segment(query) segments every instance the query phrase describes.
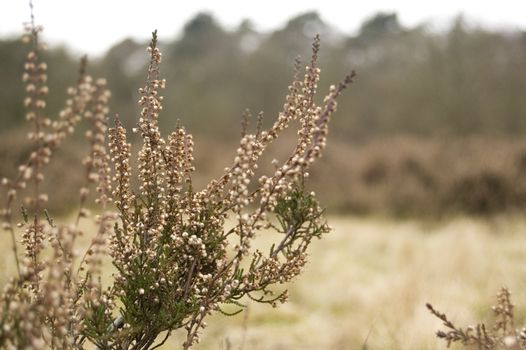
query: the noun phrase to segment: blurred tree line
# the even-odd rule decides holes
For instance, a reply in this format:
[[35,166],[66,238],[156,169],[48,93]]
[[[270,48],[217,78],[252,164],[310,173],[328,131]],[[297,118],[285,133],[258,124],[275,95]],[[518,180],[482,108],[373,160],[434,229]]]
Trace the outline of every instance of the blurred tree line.
[[[340,110],[346,113],[335,118],[335,135],[357,139],[371,136],[398,133],[421,135],[522,134],[526,132],[526,32],[496,32],[466,24],[462,17],[458,17],[446,32],[433,32],[423,25],[412,28],[402,27],[395,14],[378,14],[363,23],[357,36],[349,36],[337,31],[312,12],[291,19],[284,28],[265,34],[256,32],[249,21],[244,21],[234,31],[226,31],[210,14],[200,14],[187,23],[181,36],[169,42],[161,34],[164,56],[163,74],[168,82],[165,94],[165,112],[161,120],[169,130],[179,117],[192,133],[230,138],[244,108],[248,107],[255,113],[264,110],[270,121],[280,108],[291,77],[294,57],[300,53],[308,61],[311,39],[316,32],[322,36],[321,62],[322,74],[321,89],[326,91],[328,84],[338,81],[351,67],[359,72],[359,86],[341,100]],[[106,77],[113,94],[112,109],[131,125],[136,118],[136,90],[143,84],[146,60],[145,44],[126,39],[112,47],[103,57],[90,62],[90,73]],[[3,81],[0,91],[2,131],[13,129],[23,123],[21,75],[25,48],[15,40],[0,41],[0,75]],[[59,93],[75,81],[76,62],[62,46],[49,51],[49,84],[55,91],[49,104],[51,112],[59,110],[62,97]]]
[[[322,70],[321,95],[351,69],[358,70],[357,83],[339,99],[339,111],[333,121],[329,147],[321,163],[312,170],[312,185],[329,209],[358,213],[382,212],[397,215],[439,215],[450,212],[464,212],[482,214],[526,208],[526,138],[521,140],[526,131],[526,31],[492,31],[469,24],[458,16],[447,30],[433,31],[424,24],[411,28],[402,27],[395,13],[380,13],[365,21],[356,35],[341,33],[322,20],[317,13],[311,12],[293,18],[282,28],[270,33],[258,33],[249,21],[244,21],[234,30],[227,31],[210,15],[203,12],[187,23],[182,34],[171,42],[160,32],[163,56],[162,74],[167,80],[161,126],[165,133],[171,131],[179,119],[196,138],[196,184],[204,184],[230,163],[234,145],[239,141],[241,115],[246,107],[254,114],[264,110],[266,123],[271,123],[280,109],[293,74],[294,57],[299,53],[307,65],[313,36],[318,32],[323,40],[319,63]],[[20,127],[24,124],[22,73],[26,48],[17,40],[0,40],[0,105],[0,177],[14,175],[14,164],[20,164],[32,149]],[[102,57],[91,60],[88,71],[95,77],[106,77],[112,93],[111,114],[117,114],[130,129],[138,119],[137,89],[144,85],[147,43],[127,39],[115,45]],[[57,160],[48,168],[49,191],[60,199],[52,210],[62,211],[78,197],[68,189],[83,181],[83,167],[73,167],[85,152],[80,137],[57,154]],[[76,82],[78,61],[63,47],[56,47],[47,52],[50,93],[47,112],[52,117],[61,109],[67,87]],[[277,144],[273,152],[278,158],[287,156]]]

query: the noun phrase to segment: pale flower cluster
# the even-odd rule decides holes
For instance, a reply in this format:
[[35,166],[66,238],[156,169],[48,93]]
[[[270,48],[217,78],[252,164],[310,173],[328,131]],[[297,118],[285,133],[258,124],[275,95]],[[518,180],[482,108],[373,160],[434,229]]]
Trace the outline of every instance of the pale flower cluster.
[[[191,135],[180,125],[165,139],[159,129],[159,118],[163,109],[161,92],[167,82],[160,75],[161,56],[155,31],[148,52],[150,57],[145,86],[139,90],[139,119],[134,131],[143,139],[137,157],[137,168],[132,168],[132,146],[128,140],[126,130],[117,117],[113,127],[108,128],[108,100],[110,96],[104,80],[93,80],[86,75],[84,60],[77,85],[69,90],[66,106],[55,121],[45,116],[46,66],[39,58],[38,30],[33,26],[28,34],[35,48],[28,54],[25,74],[27,118],[35,126],[29,137],[35,149],[15,179],[2,181],[6,189],[6,206],[1,210],[5,229],[11,233],[19,274],[6,287],[0,304],[7,316],[0,320],[0,347],[82,349],[94,344],[99,349],[151,349],[162,345],[174,330],[185,330],[181,345],[184,350],[199,342],[199,335],[206,326],[204,319],[214,312],[224,312],[223,305],[232,304],[243,308],[243,299],[276,305],[287,300],[286,289],[276,294],[273,285],[286,283],[301,273],[307,258],[306,251],[313,238],[318,238],[329,231],[315,196],[303,187],[309,168],[321,155],[325,147],[330,118],[336,109],[336,98],[355,76],[354,71],[337,86],[332,86],[322,105],[315,104],[320,71],[317,65],[319,38],[314,39],[312,58],[301,77],[299,61],[282,110],[270,128],[264,129],[260,112],[254,133],[249,130],[249,113],[245,115],[241,139],[231,164],[220,178],[212,180],[204,189],[196,189],[192,181],[194,143]],[[79,190],[80,204],[75,222],[69,226],[55,225],[45,209],[48,197],[40,191],[44,168],[56,150],[82,119],[90,126],[85,136],[90,149],[83,161],[86,170],[85,183]],[[297,142],[284,162],[273,161],[274,169],[270,174],[260,174],[261,157],[284,130],[298,124]],[[94,217],[98,227],[88,248],[83,254],[76,253],[75,241],[82,233],[78,222],[89,215],[88,204],[90,199],[100,206],[100,214]],[[12,210],[18,191],[32,187],[32,193],[24,203],[22,233],[19,240],[12,222]],[[253,243],[261,229],[270,229],[276,232],[276,243],[267,251],[258,250]],[[116,270],[111,283],[105,288],[101,281],[105,255],[109,255]],[[23,260],[18,263],[17,239],[24,248]],[[98,196],[89,198],[93,187]]]

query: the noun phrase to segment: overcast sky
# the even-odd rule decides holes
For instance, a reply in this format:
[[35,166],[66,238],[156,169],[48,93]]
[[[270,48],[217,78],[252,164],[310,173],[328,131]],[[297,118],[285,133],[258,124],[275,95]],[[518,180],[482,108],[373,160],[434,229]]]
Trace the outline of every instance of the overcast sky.
[[[188,0],[184,1],[170,0],[82,0],[34,0],[36,22],[45,26],[45,40],[51,44],[64,43],[73,48],[76,53],[100,54],[114,43],[126,37],[141,39],[147,39],[154,28],[159,30],[160,39],[170,39],[179,34],[185,23],[200,11],[206,11],[213,14],[221,24],[228,28],[235,28],[243,18],[251,19],[258,30],[272,30],[284,25],[288,19],[300,13],[312,10],[318,11],[324,20],[346,33],[355,33],[361,22],[366,18],[379,11],[396,11],[403,25],[410,26],[430,21],[439,29],[449,19],[462,12],[468,20],[492,28],[521,29],[526,31],[526,0],[445,0],[428,2],[411,0],[366,0],[362,1],[340,0],[266,0],[222,1]],[[12,36],[21,33],[23,23],[29,19],[29,11],[28,0],[0,0],[0,37]]]

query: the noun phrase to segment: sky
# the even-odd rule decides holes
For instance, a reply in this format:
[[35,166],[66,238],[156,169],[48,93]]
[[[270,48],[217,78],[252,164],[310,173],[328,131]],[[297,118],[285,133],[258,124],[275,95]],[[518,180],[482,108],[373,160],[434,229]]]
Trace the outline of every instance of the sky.
[[[363,20],[380,11],[397,13],[402,24],[408,26],[413,26],[425,22],[438,29],[445,27],[449,21],[461,12],[469,22],[490,28],[526,30],[526,0],[445,0],[428,2],[411,0],[368,0],[364,1],[336,0],[281,0],[237,1],[227,0],[221,1],[189,0],[185,1],[167,0],[150,0],[146,1],[124,0],[33,0],[35,11],[36,22],[44,26],[44,39],[52,45],[65,44],[78,54],[100,55],[113,44],[127,37],[144,40],[148,39],[153,29],[158,29],[160,40],[169,40],[180,34],[185,23],[198,13],[204,11],[212,14],[226,29],[233,29],[244,19],[250,19],[257,30],[268,31],[284,26],[288,19],[301,13],[314,10],[320,14],[323,20],[345,33],[352,34],[356,32]],[[0,39],[22,33],[23,23],[29,20],[29,6],[26,0],[0,0]]]

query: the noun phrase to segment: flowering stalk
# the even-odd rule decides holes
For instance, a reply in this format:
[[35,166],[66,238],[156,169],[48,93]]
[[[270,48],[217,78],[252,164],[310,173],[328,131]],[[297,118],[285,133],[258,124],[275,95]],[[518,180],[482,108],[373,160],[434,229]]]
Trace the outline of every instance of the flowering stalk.
[[[161,91],[166,83],[160,74],[161,55],[155,31],[148,49],[150,59],[144,88],[139,89],[140,114],[135,130],[143,140],[137,156],[137,169],[131,169],[132,154],[126,131],[117,117],[113,127],[107,130],[108,102],[109,94],[103,80],[92,81],[84,72],[84,61],[77,86],[69,91],[70,99],[57,120],[48,122],[42,115],[43,104],[38,91],[44,91],[44,70],[32,55],[27,68],[29,118],[35,123],[36,152],[22,168],[18,179],[3,181],[9,187],[7,208],[2,214],[14,237],[10,209],[17,190],[31,179],[37,188],[32,215],[24,211],[22,242],[25,248],[24,273],[8,284],[0,302],[3,312],[0,316],[0,347],[83,349],[90,343],[101,349],[127,350],[159,348],[176,329],[186,332],[180,346],[186,350],[198,343],[208,315],[218,312],[227,313],[221,308],[226,304],[242,305],[246,299],[275,306],[287,300],[287,290],[277,292],[273,286],[288,282],[301,273],[307,261],[307,250],[314,238],[319,238],[330,231],[314,193],[306,191],[305,184],[310,166],[321,156],[325,146],[330,118],[336,109],[336,99],[356,75],[352,72],[337,87],[332,87],[321,106],[314,102],[321,70],[317,66],[320,38],[315,36],[312,56],[304,75],[300,75],[299,60],[282,110],[270,128],[264,129],[260,112],[254,132],[250,130],[246,113],[240,141],[231,165],[219,179],[212,180],[204,189],[195,189],[192,182],[194,145],[192,136],[180,124],[165,140],[159,129],[159,116],[163,109]],[[56,149],[82,118],[91,124],[86,136],[90,149],[83,162],[86,170],[86,184],[79,189],[79,211],[72,226],[55,225],[51,219],[41,221],[38,214],[45,205],[37,186],[43,180],[42,169]],[[256,177],[262,155],[284,130],[295,123],[299,124],[296,144],[283,162],[273,161],[274,169],[271,173]],[[99,228],[79,262],[74,249],[76,239],[81,233],[80,219],[88,216],[90,186],[96,188],[98,195],[95,201],[102,212],[94,217]],[[266,251],[258,250],[254,242],[259,232],[267,228],[275,233],[275,244]],[[107,252],[116,270],[109,286],[104,288],[102,283],[103,257]],[[50,246],[50,258],[40,253]]]

